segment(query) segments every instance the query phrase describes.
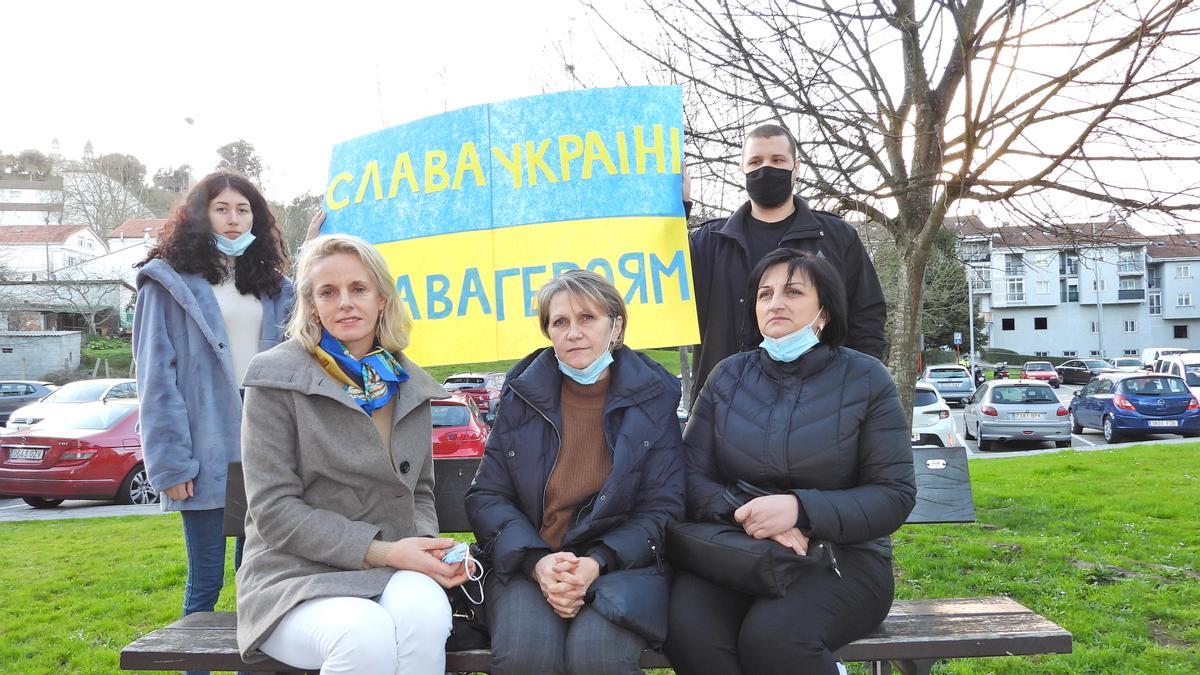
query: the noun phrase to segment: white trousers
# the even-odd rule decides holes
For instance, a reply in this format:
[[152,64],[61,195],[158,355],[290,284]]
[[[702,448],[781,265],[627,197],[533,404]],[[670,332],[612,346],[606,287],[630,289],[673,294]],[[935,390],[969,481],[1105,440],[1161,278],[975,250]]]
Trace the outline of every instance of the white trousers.
[[331,597],[314,599],[301,603],[287,613],[261,647],[262,652],[289,665],[308,670],[319,669],[325,675],[352,673],[368,675],[442,675],[445,671],[445,643],[452,629],[451,609],[444,590],[430,577],[414,571],[396,571],[378,600],[350,597]]

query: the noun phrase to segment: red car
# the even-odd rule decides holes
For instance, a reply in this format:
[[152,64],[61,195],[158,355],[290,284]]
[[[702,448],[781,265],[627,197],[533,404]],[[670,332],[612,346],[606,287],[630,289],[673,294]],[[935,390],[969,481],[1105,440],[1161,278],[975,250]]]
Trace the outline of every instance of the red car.
[[144,467],[139,430],[139,412],[136,399],[79,404],[68,418],[21,430],[0,433],[0,494],[19,496],[33,508],[52,508],[67,499],[114,500],[122,504],[147,504],[159,502],[158,493],[151,487]]
[[457,394],[449,399],[431,401],[433,454],[435,458],[465,458],[482,457],[489,434],[489,427],[482,420],[480,412],[471,399]]
[[1058,388],[1061,383],[1061,379],[1058,373],[1052,364],[1047,361],[1031,361],[1024,364],[1021,371],[1020,379],[1047,381],[1053,388]]
[[456,392],[468,397],[474,402],[486,420],[494,420],[506,375],[502,373],[492,373],[458,373],[447,378],[443,385],[447,391]]

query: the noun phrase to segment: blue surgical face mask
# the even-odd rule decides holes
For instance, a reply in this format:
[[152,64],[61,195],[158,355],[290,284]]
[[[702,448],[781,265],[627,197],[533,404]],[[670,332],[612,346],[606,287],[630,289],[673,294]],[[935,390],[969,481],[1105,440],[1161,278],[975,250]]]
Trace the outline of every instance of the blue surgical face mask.
[[590,364],[584,368],[580,369],[570,366],[557,357],[559,370],[565,375],[582,385],[590,385],[596,383],[604,372],[614,361],[611,352],[612,343],[616,329],[615,317],[610,317],[613,323],[605,350]]
[[246,232],[235,239],[229,239],[226,237],[215,235],[213,236],[214,242],[219,251],[227,255],[235,257],[241,256],[256,238],[250,229]]
[[760,345],[773,360],[784,362],[792,362],[809,351],[820,342],[812,327],[820,315],[819,311],[817,316],[806,326],[796,331],[778,338],[764,337]]

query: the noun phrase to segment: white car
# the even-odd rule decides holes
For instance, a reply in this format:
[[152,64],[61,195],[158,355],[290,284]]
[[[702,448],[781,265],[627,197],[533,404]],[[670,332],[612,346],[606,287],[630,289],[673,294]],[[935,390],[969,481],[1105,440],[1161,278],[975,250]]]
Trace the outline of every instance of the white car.
[[950,447],[960,445],[957,441],[950,408],[934,386],[924,382],[917,382],[914,393],[914,406],[912,418],[912,445]]
[[1184,379],[1191,393],[1200,401],[1200,352],[1182,352],[1161,356],[1154,364],[1153,371],[1177,376]]
[[112,378],[74,381],[64,385],[38,402],[13,411],[8,420],[6,430],[21,430],[40,423],[47,419],[77,410],[79,404],[95,401],[105,401],[117,399],[137,399],[136,380],[125,378]]

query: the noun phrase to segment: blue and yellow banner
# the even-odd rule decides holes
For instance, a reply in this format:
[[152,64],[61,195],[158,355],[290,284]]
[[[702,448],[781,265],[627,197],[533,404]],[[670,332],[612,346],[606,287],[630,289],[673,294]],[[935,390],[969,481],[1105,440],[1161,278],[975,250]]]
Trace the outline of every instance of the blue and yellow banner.
[[568,268],[586,268],[608,277],[624,295],[630,313],[626,342],[635,349],[697,343],[698,337],[686,228],[681,198],[682,94],[678,87],[635,87],[558,93],[462,109],[374,133],[334,146],[325,200],[328,217],[322,231],[350,233],[370,241],[384,254],[415,328],[407,354],[421,365],[479,362],[519,357],[549,342],[540,332],[534,299],[541,284]]

